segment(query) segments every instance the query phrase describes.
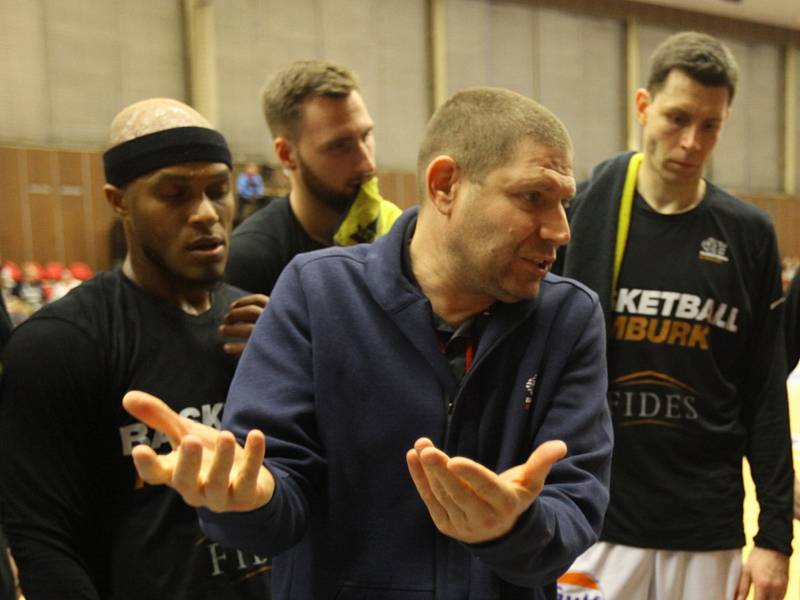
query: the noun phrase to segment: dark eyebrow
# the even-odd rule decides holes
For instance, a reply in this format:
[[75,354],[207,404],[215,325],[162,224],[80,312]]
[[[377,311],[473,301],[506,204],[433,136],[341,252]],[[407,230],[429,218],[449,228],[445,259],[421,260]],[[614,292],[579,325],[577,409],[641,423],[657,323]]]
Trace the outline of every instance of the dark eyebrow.
[[343,143],[347,143],[351,141],[351,136],[347,135],[348,136],[340,136],[327,141],[323,145],[324,148],[328,148],[336,146]]
[[523,179],[516,180],[512,185],[512,187],[517,188],[524,188],[533,187],[538,189],[543,187],[545,183],[545,178],[541,176],[537,177],[531,177],[527,176]]
[[[327,147],[335,145],[342,142],[349,141],[353,138],[351,134],[347,134],[332,139],[327,141],[328,142],[323,143],[323,147]],[[358,133],[359,136],[362,137],[374,131],[374,124],[365,128]]]
[[[548,178],[545,174],[534,176],[528,176],[513,183],[510,187],[515,190],[521,189],[548,190],[552,187],[552,180]],[[574,177],[573,173],[566,174],[551,168],[548,169],[555,172],[562,177]]]

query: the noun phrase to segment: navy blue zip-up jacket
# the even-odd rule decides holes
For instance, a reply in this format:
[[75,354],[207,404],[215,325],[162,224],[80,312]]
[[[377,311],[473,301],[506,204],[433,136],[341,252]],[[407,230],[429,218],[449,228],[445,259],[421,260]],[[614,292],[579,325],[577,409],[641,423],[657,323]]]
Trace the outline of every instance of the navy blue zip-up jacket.
[[[607,503],[612,432],[606,401],[605,332],[598,297],[578,282],[547,275],[535,300],[510,304],[496,303],[490,310],[471,368],[459,384],[438,347],[429,302],[402,273],[402,246],[406,228],[414,224],[416,208],[403,214],[390,233],[369,246],[327,249],[297,256],[284,271],[240,361],[227,401],[223,423],[241,442],[251,428],[262,429],[267,437],[267,465],[276,479],[275,495],[265,507],[246,513],[200,513],[204,530],[213,540],[274,557],[273,597],[277,599],[534,599],[555,598],[555,579],[598,537]],[[449,454],[469,457],[498,473],[524,462],[539,444],[556,438],[567,442],[569,455],[554,466],[539,497],[503,538],[470,546],[438,533],[408,473],[404,454],[424,435]],[[455,399],[451,413],[446,399]]]

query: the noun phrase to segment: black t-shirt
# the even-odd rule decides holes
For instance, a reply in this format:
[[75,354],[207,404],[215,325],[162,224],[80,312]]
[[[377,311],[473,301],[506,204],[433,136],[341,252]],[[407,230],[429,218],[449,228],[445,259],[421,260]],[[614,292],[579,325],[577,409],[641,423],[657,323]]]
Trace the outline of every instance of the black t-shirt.
[[146,486],[138,479],[130,455],[133,445],[145,442],[160,451],[169,451],[167,440],[126,413],[120,402],[125,392],[133,388],[155,394],[183,415],[217,427],[236,360],[223,352],[218,326],[230,303],[244,292],[222,284],[213,291],[213,308],[196,317],[149,296],[119,272],[101,274],[40,311],[16,328],[5,351],[5,370],[0,391],[0,477],[6,532],[19,564],[23,587],[29,598],[150,599],[222,600],[268,598],[268,562],[246,553],[221,547],[202,536],[194,509],[186,505],[178,494],[164,486]]
[[291,209],[288,198],[280,198],[274,200],[264,208],[254,213],[235,229],[232,237],[230,253],[225,274],[226,282],[253,293],[270,294],[281,272],[295,255],[326,247],[310,237],[301,226]]
[[685,214],[667,215],[654,212],[637,196],[613,309],[609,338],[609,400],[615,427],[615,448],[612,466],[611,499],[601,539],[626,545],[679,550],[711,550],[741,547],[744,543],[742,524],[743,489],[741,456],[747,455],[757,481],[762,511],[758,544],[790,553],[791,456],[784,390],[770,389],[764,382],[781,380],[770,376],[771,369],[782,368],[783,356],[770,332],[779,331],[781,286],[777,249],[771,225],[764,219],[755,228],[752,209],[710,187],[701,205]]

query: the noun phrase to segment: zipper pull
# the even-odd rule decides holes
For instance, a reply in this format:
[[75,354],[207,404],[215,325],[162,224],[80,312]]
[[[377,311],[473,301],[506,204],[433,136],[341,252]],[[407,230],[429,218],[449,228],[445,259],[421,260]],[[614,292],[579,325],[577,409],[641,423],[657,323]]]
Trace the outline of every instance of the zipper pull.
[[445,401],[446,411],[448,418],[452,415],[454,405],[454,401],[452,397],[445,391],[444,397]]
[[532,405],[533,401],[533,397],[538,377],[538,372],[528,379],[525,385],[524,410],[529,411]]

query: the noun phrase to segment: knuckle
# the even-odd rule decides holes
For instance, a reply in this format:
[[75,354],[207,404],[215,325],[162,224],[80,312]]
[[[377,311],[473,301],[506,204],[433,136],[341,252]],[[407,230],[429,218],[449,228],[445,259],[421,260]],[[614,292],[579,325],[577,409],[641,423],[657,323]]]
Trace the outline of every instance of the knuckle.
[[202,499],[195,494],[191,493],[181,493],[182,498],[186,504],[194,508],[201,507],[203,504]]

